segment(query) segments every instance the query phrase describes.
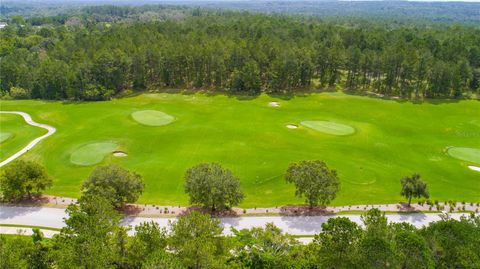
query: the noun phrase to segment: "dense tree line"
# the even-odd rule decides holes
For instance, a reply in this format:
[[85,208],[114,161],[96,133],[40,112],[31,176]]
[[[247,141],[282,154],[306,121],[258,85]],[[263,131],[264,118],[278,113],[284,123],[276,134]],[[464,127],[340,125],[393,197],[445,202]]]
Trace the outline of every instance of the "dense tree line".
[[[442,97],[457,98],[478,92],[480,87],[480,29],[466,26],[398,27],[390,29],[388,25],[373,23],[341,24],[310,19],[228,12],[205,12],[193,10],[189,15],[175,19],[169,18],[159,21],[126,20],[115,23],[97,22],[89,15],[67,18],[64,24],[43,24],[35,27],[27,21],[14,23],[0,30],[0,89],[15,98],[25,97],[49,99],[96,100],[107,99],[124,91],[142,91],[148,89],[206,89],[238,94],[258,94],[262,92],[278,94],[294,94],[299,91],[337,88],[356,93],[371,93],[408,98]],[[118,15],[118,10],[112,7],[112,13]],[[108,8],[101,13],[108,14]]]
[[67,208],[69,217],[65,219],[66,226],[53,239],[44,239],[40,232],[36,231],[31,240],[27,237],[0,235],[0,268],[196,268],[405,268],[478,268],[480,264],[480,219],[474,215],[457,220],[451,219],[447,216],[442,220],[419,229],[407,223],[388,223],[385,215],[376,208],[362,215],[363,227],[345,217],[332,218],[322,225],[322,232],[316,235],[311,243],[304,245],[300,243],[292,236],[284,233],[272,224],[259,228],[232,230],[232,236],[224,236],[222,227],[219,220],[197,212],[182,216],[175,222],[170,223],[168,229],[163,228],[154,222],[147,222],[133,228],[133,236],[126,235],[129,229],[120,225],[121,216],[116,212],[108,200],[100,196],[85,196]]
[[[363,19],[392,22],[404,25],[409,24],[464,24],[477,25],[480,21],[478,14],[480,8],[479,3],[454,1],[446,2],[396,1],[371,2],[367,1],[346,2],[342,1],[323,1],[320,6],[316,0],[290,1],[286,0],[270,1],[220,1],[198,0],[187,0],[167,1],[168,5],[149,5],[153,1],[145,0],[125,0],[120,2],[104,1],[77,1],[59,2],[55,1],[43,2],[32,0],[25,0],[21,1],[1,1],[0,6],[0,20],[7,20],[11,17],[20,15],[38,20],[47,17],[63,17],[67,14],[80,13],[86,9],[92,14],[99,15],[107,15],[111,18],[119,17],[140,18],[156,13],[161,13],[161,9],[165,8],[179,10],[194,6],[209,9],[220,10],[232,10],[256,12],[272,14],[287,14],[320,17],[324,20],[341,20],[345,21]],[[115,11],[109,11],[113,8],[101,9],[84,7],[88,5],[112,2],[116,4]]]
[[449,24],[461,23],[463,24],[478,25],[480,21],[478,14],[480,7],[478,3],[458,2],[432,2],[410,1],[383,1],[379,2],[363,1],[324,1],[320,4],[314,0],[308,0],[294,1],[282,0],[265,2],[263,1],[213,1],[183,0],[176,2],[180,4],[199,6],[207,8],[250,11],[273,14],[286,14],[321,17],[324,20],[341,20],[364,19],[391,22],[395,22],[401,24],[436,24],[440,23]]

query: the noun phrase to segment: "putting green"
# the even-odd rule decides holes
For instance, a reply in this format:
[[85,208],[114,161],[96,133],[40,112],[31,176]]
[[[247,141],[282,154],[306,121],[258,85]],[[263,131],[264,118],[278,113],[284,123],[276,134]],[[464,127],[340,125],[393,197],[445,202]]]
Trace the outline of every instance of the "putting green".
[[346,125],[328,121],[302,121],[301,124],[306,127],[313,129],[317,131],[333,135],[338,135],[338,136],[354,134],[355,130],[353,127]]
[[452,148],[448,148],[447,153],[454,158],[466,161],[480,164],[480,149],[473,148],[459,147],[450,147]]
[[70,162],[77,165],[84,166],[88,166],[96,164],[102,162],[105,156],[113,152],[118,146],[116,143],[110,142],[98,142],[94,143],[91,143],[80,147],[71,154],[70,158]]
[[134,120],[144,125],[153,126],[161,126],[166,125],[174,121],[175,119],[174,117],[163,112],[155,110],[142,110],[144,111],[139,111],[132,113],[132,116]]
[[11,137],[12,135],[11,133],[5,132],[0,132],[0,143],[4,142],[5,141]]

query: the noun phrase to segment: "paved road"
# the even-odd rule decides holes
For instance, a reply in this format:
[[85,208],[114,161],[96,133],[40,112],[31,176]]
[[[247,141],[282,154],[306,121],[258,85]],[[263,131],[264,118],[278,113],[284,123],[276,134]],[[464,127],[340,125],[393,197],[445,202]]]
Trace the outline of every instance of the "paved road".
[[[289,216],[252,216],[250,217],[222,218],[221,220],[224,227],[224,232],[226,235],[231,234],[230,227],[238,229],[257,227],[262,227],[266,224],[271,222],[280,228],[285,232],[295,235],[311,235],[321,232],[321,224],[327,221],[328,219],[337,216],[299,216],[295,217]],[[22,207],[0,206],[0,224],[14,224],[60,228],[64,226],[63,219],[67,217],[64,209],[41,207]],[[407,222],[417,227],[421,227],[431,222],[440,220],[439,215],[434,213],[412,213],[410,214],[388,214],[387,217],[390,222]],[[175,222],[175,218],[165,218],[127,217],[123,220],[122,224],[126,226],[135,226],[146,221],[154,221],[158,223],[163,227],[167,227],[170,220]],[[341,216],[346,217],[359,224],[362,223],[359,215],[350,214]],[[466,214],[458,213],[452,213],[451,217],[457,219]]]
[[19,157],[23,154],[27,152],[40,142],[42,140],[50,136],[54,133],[56,132],[56,128],[53,127],[45,124],[41,124],[34,121],[32,119],[30,115],[24,112],[14,111],[0,111],[0,113],[7,114],[15,114],[19,115],[23,117],[27,124],[45,129],[48,131],[45,135],[38,137],[33,140],[25,147],[8,158],[0,163],[0,167],[1,167],[9,163]]

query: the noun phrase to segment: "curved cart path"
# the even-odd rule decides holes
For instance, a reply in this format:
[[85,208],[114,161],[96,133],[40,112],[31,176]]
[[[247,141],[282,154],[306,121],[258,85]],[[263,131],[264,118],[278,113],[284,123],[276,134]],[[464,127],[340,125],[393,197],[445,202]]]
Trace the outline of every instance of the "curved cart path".
[[47,130],[46,134],[36,138],[33,140],[25,147],[0,163],[0,167],[1,167],[9,163],[22,155],[27,152],[44,139],[50,136],[54,133],[56,132],[56,128],[53,127],[45,124],[41,124],[34,121],[32,119],[30,115],[24,112],[14,111],[0,111],[1,114],[16,114],[22,116],[26,123],[33,126],[42,128]]

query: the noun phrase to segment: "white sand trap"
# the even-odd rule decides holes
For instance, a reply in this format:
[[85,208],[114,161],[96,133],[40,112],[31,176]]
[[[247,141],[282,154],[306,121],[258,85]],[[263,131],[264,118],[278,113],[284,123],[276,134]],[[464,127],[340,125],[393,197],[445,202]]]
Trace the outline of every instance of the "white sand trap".
[[128,156],[128,154],[124,152],[120,151],[115,151],[114,153],[113,151],[113,156],[118,157],[124,157]]
[[269,105],[271,107],[279,107],[280,106],[279,102],[277,102],[273,101],[275,102],[270,102]]
[[469,168],[469,169],[480,172],[480,167],[471,165],[467,167]]
[[297,129],[298,127],[298,125],[293,124],[290,124],[286,125],[287,128],[292,129]]

